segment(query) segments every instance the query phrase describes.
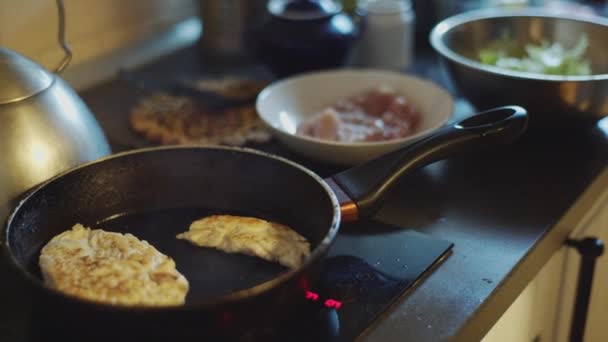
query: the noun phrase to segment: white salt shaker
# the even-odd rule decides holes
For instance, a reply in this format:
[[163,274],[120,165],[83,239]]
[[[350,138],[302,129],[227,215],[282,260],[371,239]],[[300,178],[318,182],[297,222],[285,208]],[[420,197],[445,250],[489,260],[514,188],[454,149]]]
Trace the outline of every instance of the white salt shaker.
[[358,11],[364,15],[365,25],[363,34],[354,53],[353,64],[360,67],[395,70],[402,70],[412,62],[413,56],[415,22],[415,17],[410,0],[359,0]]

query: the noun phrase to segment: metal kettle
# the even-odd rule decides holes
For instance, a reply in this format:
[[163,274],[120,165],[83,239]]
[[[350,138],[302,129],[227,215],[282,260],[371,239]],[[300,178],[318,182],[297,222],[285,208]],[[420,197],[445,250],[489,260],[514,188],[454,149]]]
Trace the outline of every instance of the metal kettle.
[[[76,165],[110,154],[110,148],[102,130],[92,113],[72,88],[56,74],[51,72],[29,59],[9,49],[0,46],[0,218],[4,218],[13,206],[19,196],[32,187]],[[59,72],[67,66],[71,58],[71,52],[65,41],[63,4],[61,0],[57,0],[60,18],[59,41],[67,54],[55,72]]]

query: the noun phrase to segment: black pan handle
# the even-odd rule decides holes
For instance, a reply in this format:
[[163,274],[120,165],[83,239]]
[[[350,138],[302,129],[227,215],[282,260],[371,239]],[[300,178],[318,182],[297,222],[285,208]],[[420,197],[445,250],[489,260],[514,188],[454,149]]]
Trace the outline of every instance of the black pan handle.
[[504,106],[479,113],[452,125],[447,126],[433,134],[417,142],[368,162],[335,175],[331,178],[348,196],[357,206],[359,217],[371,217],[379,207],[385,194],[399,178],[433,162],[450,157],[460,152],[468,151],[477,147],[485,147],[489,145],[509,143],[520,137],[527,128],[528,118],[527,112],[524,108],[517,106]]

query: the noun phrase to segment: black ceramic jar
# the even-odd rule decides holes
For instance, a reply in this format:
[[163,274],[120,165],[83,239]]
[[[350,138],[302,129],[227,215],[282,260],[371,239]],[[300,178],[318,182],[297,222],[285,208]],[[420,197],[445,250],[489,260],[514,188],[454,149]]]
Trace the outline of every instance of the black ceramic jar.
[[347,63],[353,47],[361,32],[361,20],[356,20],[342,11],[341,5],[338,1],[322,0],[269,0],[267,8],[271,18],[254,33],[252,38],[254,45],[255,55],[259,61],[268,66],[278,78],[309,71],[340,67]]

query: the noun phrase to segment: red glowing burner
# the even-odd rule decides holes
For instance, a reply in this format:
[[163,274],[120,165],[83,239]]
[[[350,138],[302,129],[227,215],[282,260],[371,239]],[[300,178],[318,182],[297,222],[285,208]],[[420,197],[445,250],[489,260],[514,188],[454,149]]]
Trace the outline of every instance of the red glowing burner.
[[[323,303],[326,307],[335,309],[337,310],[341,308],[342,304],[343,303],[339,301],[334,299],[326,299]],[[306,299],[310,300],[311,301],[315,301],[315,302],[319,300],[319,294],[316,293],[311,291],[306,291]]]

